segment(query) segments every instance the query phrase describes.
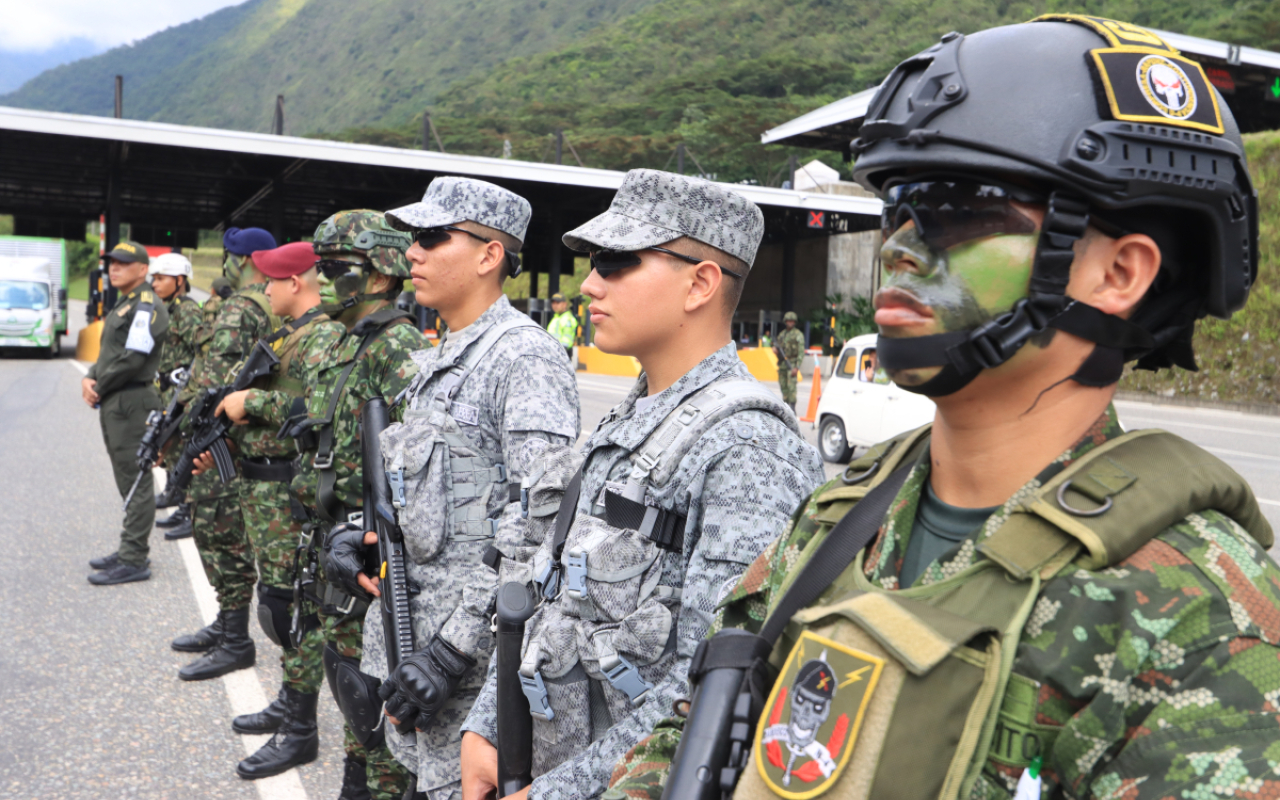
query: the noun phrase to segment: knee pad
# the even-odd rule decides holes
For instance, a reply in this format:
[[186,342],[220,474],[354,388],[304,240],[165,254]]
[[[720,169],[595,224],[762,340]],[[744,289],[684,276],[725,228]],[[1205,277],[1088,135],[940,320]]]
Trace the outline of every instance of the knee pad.
[[358,742],[369,751],[381,745],[384,737],[381,712],[382,702],[378,692],[381,681],[359,671],[359,659],[341,655],[332,642],[325,644],[322,660],[325,674],[336,703]]
[[286,648],[293,647],[290,636],[291,622],[290,606],[293,600],[293,592],[290,588],[271,586],[259,582],[257,586],[258,608],[258,620],[265,633],[274,644]]

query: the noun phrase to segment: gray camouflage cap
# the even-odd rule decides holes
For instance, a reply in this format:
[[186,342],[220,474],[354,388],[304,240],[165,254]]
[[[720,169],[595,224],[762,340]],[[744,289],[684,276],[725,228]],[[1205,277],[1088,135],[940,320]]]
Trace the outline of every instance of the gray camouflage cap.
[[427,188],[422,201],[386,212],[387,221],[397,230],[407,230],[436,227],[470,221],[498,230],[524,242],[531,216],[531,206],[527,200],[501,187],[484,181],[454,176],[436,178]]
[[656,246],[685,236],[719,249],[752,265],[764,231],[763,214],[755,204],[741,195],[708,181],[656,170],[639,169],[628,172],[607,211],[564,235],[563,242],[571,249],[582,252],[600,249],[633,251]]

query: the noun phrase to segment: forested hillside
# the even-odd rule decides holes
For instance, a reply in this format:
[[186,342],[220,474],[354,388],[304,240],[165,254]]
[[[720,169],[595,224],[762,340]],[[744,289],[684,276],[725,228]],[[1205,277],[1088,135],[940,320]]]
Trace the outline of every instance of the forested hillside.
[[112,76],[125,75],[125,117],[256,131],[268,131],[277,93],[286,97],[286,134],[330,131],[373,123],[393,126],[421,113],[443,89],[462,78],[486,71],[510,57],[525,56],[565,46],[597,26],[611,24],[650,4],[654,0],[489,0],[479,6],[469,0],[249,0],[196,21],[162,31],[139,42],[46,72],[12,93],[0,97],[0,105],[104,115],[113,113]]

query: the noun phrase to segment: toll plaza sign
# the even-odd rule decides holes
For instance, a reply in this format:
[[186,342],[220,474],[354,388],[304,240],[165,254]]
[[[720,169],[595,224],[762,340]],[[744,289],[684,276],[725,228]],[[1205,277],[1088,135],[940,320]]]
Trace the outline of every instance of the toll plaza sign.
[[811,211],[806,211],[806,227],[815,230],[823,230],[835,233],[844,233],[859,230],[859,227],[850,227],[851,215],[827,211]]

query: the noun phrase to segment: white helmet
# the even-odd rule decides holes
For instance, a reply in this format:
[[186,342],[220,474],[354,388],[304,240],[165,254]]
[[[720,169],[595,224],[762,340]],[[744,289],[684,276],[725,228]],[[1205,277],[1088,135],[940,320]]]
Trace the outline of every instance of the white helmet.
[[171,252],[157,256],[150,261],[148,277],[156,275],[184,276],[190,281],[193,275],[191,262],[184,256],[176,252]]

